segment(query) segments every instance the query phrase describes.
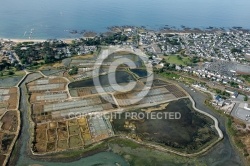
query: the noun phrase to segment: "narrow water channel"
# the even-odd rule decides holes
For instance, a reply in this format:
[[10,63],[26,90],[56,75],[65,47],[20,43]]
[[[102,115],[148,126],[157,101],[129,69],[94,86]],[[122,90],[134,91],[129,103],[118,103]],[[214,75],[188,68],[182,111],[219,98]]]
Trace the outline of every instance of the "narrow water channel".
[[198,92],[200,91],[193,92],[190,88],[186,87],[182,84],[180,84],[191,96],[194,100],[197,108],[212,115],[216,118],[217,118],[219,122],[219,126],[223,133],[224,137],[224,139],[218,143],[215,147],[211,149],[208,153],[198,159],[210,166],[243,166],[244,164],[239,155],[237,151],[233,146],[230,141],[228,135],[226,131],[225,123],[226,119],[222,116],[215,112],[211,110],[206,106],[204,104],[206,98],[205,94]]

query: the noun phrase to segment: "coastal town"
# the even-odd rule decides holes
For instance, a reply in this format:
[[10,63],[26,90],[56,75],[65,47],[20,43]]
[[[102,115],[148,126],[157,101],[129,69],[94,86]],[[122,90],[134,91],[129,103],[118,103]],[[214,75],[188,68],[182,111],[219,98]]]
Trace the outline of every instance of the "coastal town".
[[[106,141],[110,147],[113,139],[125,139],[137,144],[180,156],[191,157],[201,155],[213,147],[224,138],[224,134],[228,132],[246,161],[249,162],[250,144],[248,140],[248,133],[250,129],[250,103],[248,99],[250,95],[250,31],[237,27],[229,29],[215,28],[211,27],[203,30],[184,28],[180,30],[165,28],[158,31],[148,30],[144,27],[122,26],[110,27],[108,32],[99,34],[92,32],[85,32],[80,38],[63,40],[56,39],[44,40],[16,40],[0,39],[0,137],[1,147],[0,154],[2,166],[15,160],[10,155],[15,149],[15,141],[19,147],[17,136],[25,139],[24,133],[31,136],[26,144],[34,156],[39,156],[61,153],[81,148],[86,149]],[[196,139],[179,139],[179,133],[174,133],[178,140],[171,140],[166,131],[158,129],[156,134],[157,127],[147,128],[153,121],[132,117],[128,120],[113,119],[110,114],[120,112],[123,118],[126,112],[132,111],[151,113],[156,110],[163,113],[179,103],[187,107],[175,107],[179,110],[190,110],[182,113],[195,119],[190,124],[183,119],[178,124],[160,121],[158,123],[163,129],[167,124],[172,131],[177,125],[184,134]],[[215,117],[197,106],[201,104],[206,106],[220,115],[228,119],[226,123],[227,130],[222,132],[220,118]],[[110,69],[119,58],[128,58],[127,63],[116,66],[118,70],[113,75]],[[118,92],[117,87],[134,82],[134,89]],[[21,129],[20,114],[27,118],[23,125],[31,129],[20,134]],[[206,95],[207,99],[203,103],[195,98],[200,95]],[[114,85],[106,81],[112,77],[118,79],[118,83]],[[152,85],[148,85],[148,80],[153,74]],[[95,85],[97,77],[101,80],[99,85]],[[16,95],[18,101],[12,100],[12,95]],[[12,117],[12,122],[5,120]],[[135,103],[131,101],[142,98]],[[92,118],[97,116],[101,114],[101,118]],[[103,114],[109,117],[104,119]],[[8,84],[12,78],[12,84]],[[182,128],[186,125],[186,131]],[[195,123],[199,127],[194,127]],[[162,132],[161,137],[158,132]]]

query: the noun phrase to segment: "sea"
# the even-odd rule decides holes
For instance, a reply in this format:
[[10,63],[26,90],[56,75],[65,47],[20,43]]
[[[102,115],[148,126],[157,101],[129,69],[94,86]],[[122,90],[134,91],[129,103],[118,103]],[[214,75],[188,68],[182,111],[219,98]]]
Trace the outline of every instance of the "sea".
[[[250,29],[250,23],[249,19],[250,13],[250,0],[21,0],[0,0],[0,38],[21,39],[38,39],[73,38],[81,36],[80,33],[85,31],[103,32],[107,31],[107,27],[127,25],[136,26],[145,26],[146,28],[156,30],[166,26],[180,28],[182,25],[193,28],[222,27],[229,28],[235,26]],[[77,34],[71,34],[72,31],[80,32]]]

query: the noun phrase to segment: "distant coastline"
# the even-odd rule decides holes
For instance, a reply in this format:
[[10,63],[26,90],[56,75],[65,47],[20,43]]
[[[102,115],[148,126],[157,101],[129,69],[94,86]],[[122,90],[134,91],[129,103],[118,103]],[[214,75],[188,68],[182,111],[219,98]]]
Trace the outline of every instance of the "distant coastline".
[[[11,39],[5,38],[1,38],[0,36],[0,41],[11,41],[16,43],[31,42],[44,42],[48,40],[50,39],[19,39],[13,38],[15,39],[9,38]],[[61,40],[65,42],[66,43],[70,43],[74,40],[78,38],[71,38],[73,39],[69,38],[68,39],[64,38],[61,38],[63,39],[58,39],[56,40]]]
[[210,26],[217,27],[223,27],[227,29],[234,26],[238,26],[244,28],[250,28],[249,16],[250,12],[249,8],[250,4],[250,0],[229,1],[208,1],[192,0],[194,1],[177,0],[173,1],[159,0],[152,1],[148,0],[142,2],[129,0],[125,1],[119,1],[111,0],[107,3],[106,1],[82,1],[78,0],[74,2],[70,1],[63,1],[57,0],[51,1],[47,0],[41,1],[33,1],[29,0],[20,2],[16,0],[11,1],[2,1],[0,8],[0,37],[4,38],[31,39],[43,39],[78,38],[86,30],[94,31],[98,33],[102,33],[106,31],[107,27],[128,25],[137,26],[144,26],[148,29],[159,30],[167,26],[172,29],[180,29],[183,25],[187,27],[193,28],[205,29]]
[[[143,30],[146,32],[150,32],[169,33],[181,34],[196,33],[211,33],[220,32],[237,31],[241,31],[250,33],[250,29],[235,26],[230,28],[220,27],[214,27],[210,26],[206,28],[192,28],[181,25],[178,29],[174,26],[165,25],[165,26],[157,30],[146,28],[148,27],[142,26],[133,26],[125,25],[123,26],[115,26],[107,27],[105,32],[98,33],[93,31],[86,31],[85,29],[84,33],[76,33],[77,36],[73,37],[57,38],[50,37],[52,38],[33,38],[29,39],[21,38],[13,38],[1,37],[0,35],[0,42],[1,40],[8,41],[12,41],[17,43],[28,42],[44,42],[48,40],[52,40],[54,39],[61,40],[67,43],[69,43],[73,41],[74,40],[81,38],[88,37],[92,36],[93,37],[96,35],[123,31],[130,28],[135,28]],[[76,30],[71,30],[74,31],[78,31]]]

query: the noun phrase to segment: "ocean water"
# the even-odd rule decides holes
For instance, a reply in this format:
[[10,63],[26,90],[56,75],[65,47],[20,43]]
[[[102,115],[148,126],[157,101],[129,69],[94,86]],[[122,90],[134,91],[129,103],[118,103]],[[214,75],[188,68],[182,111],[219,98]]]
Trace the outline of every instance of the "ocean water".
[[34,39],[65,38],[72,38],[77,36],[69,33],[69,31],[74,30],[80,31],[87,30],[98,32],[105,32],[107,27],[118,25],[124,25],[145,26],[151,29],[158,29],[166,25],[178,27],[182,25],[190,27],[206,28],[210,26],[217,27],[225,27],[240,26],[244,28],[250,28],[250,22],[249,20],[250,12],[249,8],[250,4],[250,0],[239,0],[235,1],[227,0],[144,0],[68,0],[7,0],[9,1],[0,0],[0,38],[18,38],[27,39],[30,37]]

